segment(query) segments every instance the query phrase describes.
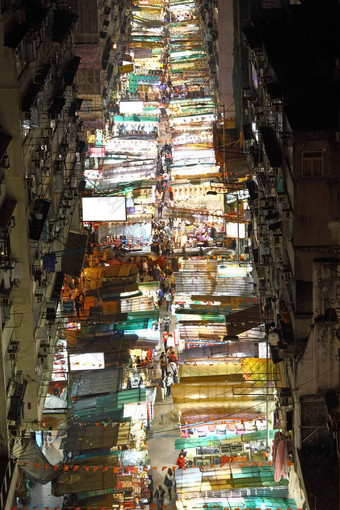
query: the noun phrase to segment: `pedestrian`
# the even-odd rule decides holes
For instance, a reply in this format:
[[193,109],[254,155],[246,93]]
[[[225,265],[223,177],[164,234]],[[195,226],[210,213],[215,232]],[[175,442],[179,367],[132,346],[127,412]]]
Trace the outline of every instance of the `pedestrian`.
[[148,477],[149,480],[148,485],[148,489],[150,494],[148,500],[149,500],[149,504],[151,505],[153,501],[153,479],[152,474],[149,474]]
[[164,503],[164,500],[165,492],[161,485],[159,485],[154,495],[156,501],[157,509],[160,510],[161,510],[162,507]]
[[171,346],[169,349],[168,358],[168,362],[176,362],[174,363],[178,364],[178,359],[175,353],[173,348]]
[[160,357],[160,361],[159,359],[161,371],[161,376],[162,378],[166,376],[167,368],[167,361],[165,353],[163,352]]
[[167,348],[173,350],[174,346],[175,346],[174,342],[174,338],[172,334],[169,334],[167,340]]
[[165,398],[165,393],[167,388],[166,385],[166,381],[164,376],[162,376],[161,380],[159,384],[159,385],[161,392],[161,401],[164,402]]
[[180,453],[178,458],[176,462],[177,465],[179,469],[185,469],[186,467],[186,459],[182,452]]
[[173,378],[173,383],[176,384],[177,384],[179,380],[178,377],[178,372],[177,365],[174,361],[170,361],[168,365],[168,368],[169,372]]
[[167,291],[165,295],[165,298],[167,306],[167,311],[171,311],[172,296],[171,292]]
[[174,481],[174,474],[172,470],[172,468],[168,468],[168,470],[165,476],[164,481],[164,485],[167,487],[169,495],[169,499],[171,500],[171,489],[173,485]]
[[171,396],[171,386],[173,383],[173,378],[169,371],[165,379],[166,387],[166,395],[167,397]]
[[81,305],[79,297],[79,295],[76,295],[74,301],[75,308],[76,310],[77,317],[79,320],[80,316],[80,313]]
[[82,290],[78,294],[79,301],[80,307],[80,311],[83,312],[84,310],[85,299],[85,295]]
[[163,301],[163,299],[164,295],[162,290],[163,289],[159,288],[157,293],[158,297],[158,306],[160,309]]
[[169,338],[169,333],[166,331],[164,331],[162,335],[162,339],[164,347],[164,352],[166,353],[168,348],[167,344],[168,336]]

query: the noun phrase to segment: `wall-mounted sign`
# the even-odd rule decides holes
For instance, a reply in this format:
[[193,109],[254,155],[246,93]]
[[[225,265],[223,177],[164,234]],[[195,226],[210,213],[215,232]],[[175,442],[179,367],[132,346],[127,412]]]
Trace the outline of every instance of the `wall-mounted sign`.
[[105,147],[90,147],[90,157],[105,157]]
[[134,70],[134,65],[132,64],[126,64],[128,65],[124,65],[120,66],[120,74],[124,74],[133,72]]
[[104,369],[105,367],[104,357],[104,353],[86,353],[84,354],[74,355],[70,355],[69,360],[70,358],[70,371],[85,370],[93,370]]

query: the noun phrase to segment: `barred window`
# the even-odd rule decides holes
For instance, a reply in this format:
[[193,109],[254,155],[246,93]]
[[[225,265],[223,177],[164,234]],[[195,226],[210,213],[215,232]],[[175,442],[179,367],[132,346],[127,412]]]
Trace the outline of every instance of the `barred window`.
[[302,152],[302,177],[321,177],[323,174],[323,155],[322,151],[313,151],[309,152]]

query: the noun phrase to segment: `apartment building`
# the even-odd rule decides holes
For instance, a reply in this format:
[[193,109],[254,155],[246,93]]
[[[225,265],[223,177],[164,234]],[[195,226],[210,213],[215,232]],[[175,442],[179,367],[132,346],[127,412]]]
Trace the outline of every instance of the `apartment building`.
[[77,113],[80,103],[74,81],[80,58],[74,55],[76,15],[67,9],[57,8],[47,1],[1,1],[0,30],[1,93],[0,98],[0,301],[1,331],[0,395],[2,411],[0,421],[0,445],[1,465],[4,475],[1,496],[1,507],[12,500],[15,481],[15,468],[8,461],[12,447],[28,432],[37,429],[42,413],[47,385],[50,380],[55,346],[62,320],[58,310],[60,294],[67,266],[79,253],[70,246],[68,233],[80,234],[80,224],[76,205],[86,147],[82,137],[82,126]]
[[[251,248],[258,293],[261,299],[272,357],[275,363],[281,363],[286,387],[278,399],[277,408],[289,437],[294,439],[296,468],[304,485],[310,508],[338,508],[337,422],[339,385],[338,320],[336,311],[339,307],[338,279],[340,182],[339,177],[339,35],[336,27],[340,19],[339,6],[334,2],[324,2],[322,8],[316,4],[287,5],[288,3],[253,11],[249,21],[240,26],[247,56],[242,62],[244,70],[242,111],[244,144],[252,177],[247,183],[252,220],[249,226]],[[318,475],[310,468],[316,465]],[[331,411],[334,419],[328,419]]]

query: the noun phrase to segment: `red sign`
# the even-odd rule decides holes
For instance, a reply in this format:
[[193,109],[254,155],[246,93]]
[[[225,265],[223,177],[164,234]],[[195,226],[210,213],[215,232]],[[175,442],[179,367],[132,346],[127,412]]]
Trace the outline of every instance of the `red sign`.
[[105,147],[91,147],[90,150],[90,157],[105,157]]

